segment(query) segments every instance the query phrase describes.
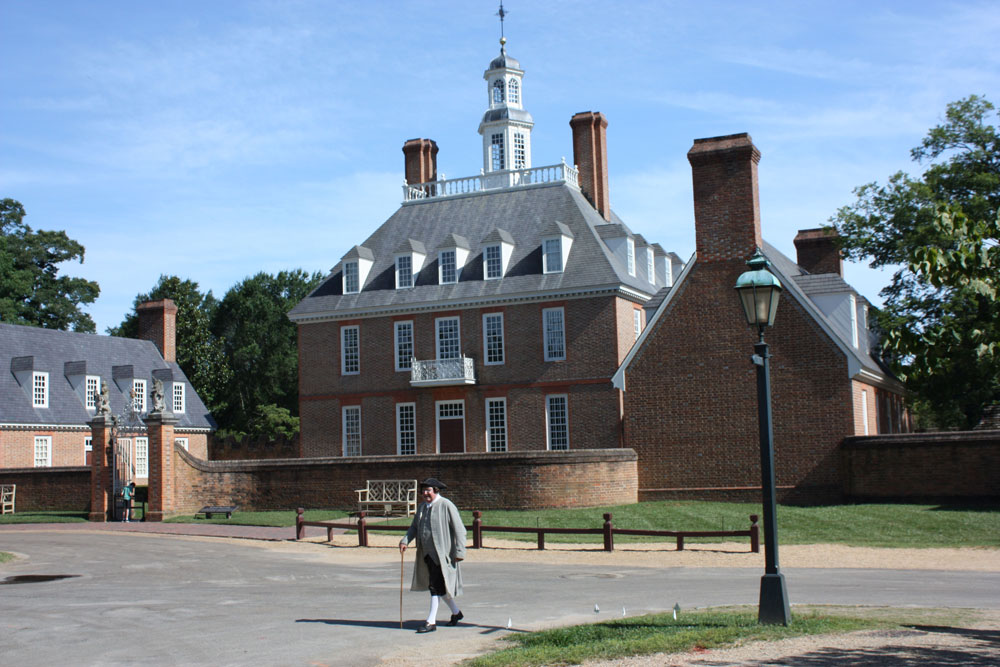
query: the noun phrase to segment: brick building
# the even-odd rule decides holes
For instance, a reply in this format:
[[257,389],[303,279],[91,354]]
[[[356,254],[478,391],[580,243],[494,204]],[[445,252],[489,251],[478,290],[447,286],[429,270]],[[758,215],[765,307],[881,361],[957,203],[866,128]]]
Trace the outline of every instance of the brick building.
[[[176,433],[177,442],[201,458],[206,458],[208,436],[216,428],[209,412],[177,364],[175,335],[176,305],[169,299],[144,303],[138,309],[141,340],[61,331],[0,323],[0,364],[6,372],[0,373],[0,469],[91,465],[91,430],[87,423],[96,415],[102,384],[107,386],[111,414],[124,416],[130,399],[140,420],[151,409],[154,380],[162,381],[166,405],[179,418]],[[148,437],[137,431],[120,437],[119,442],[135,481],[145,484],[149,465]]]
[[783,287],[774,326],[764,333],[770,347],[776,475],[781,498],[820,501],[840,498],[843,479],[839,451],[845,437],[908,431],[900,384],[871,353],[874,340],[867,326],[867,301],[844,281],[840,255],[833,238],[823,229],[802,230],[796,237],[797,264],[762,239],[756,170],[761,155],[747,134],[696,140],[688,155],[692,167],[697,251],[672,286],[647,303],[649,324],[614,376],[615,386],[624,390],[624,440],[639,456],[639,493],[641,499],[684,497],[758,500],[760,475],[755,369],[750,360],[757,334],[748,327],[733,287],[751,255],[760,247]]
[[608,194],[606,120],[601,113],[579,113],[571,121],[575,168],[564,163],[534,168],[531,153],[532,116],[524,109],[523,69],[502,49],[484,74],[490,103],[480,122],[484,166],[480,176],[438,181],[435,142],[425,139],[408,140],[403,147],[406,182],[402,206],[370,236],[343,256],[326,281],[289,313],[299,330],[301,445],[303,457],[399,455],[605,448],[621,446],[621,395],[610,380],[644,326],[644,304],[671,281],[680,259],[633,233],[611,210]]

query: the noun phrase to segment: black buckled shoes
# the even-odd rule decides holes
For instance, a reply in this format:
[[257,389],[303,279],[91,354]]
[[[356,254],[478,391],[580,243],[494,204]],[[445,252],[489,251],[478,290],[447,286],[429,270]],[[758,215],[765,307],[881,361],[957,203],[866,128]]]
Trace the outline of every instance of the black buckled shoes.
[[427,633],[436,631],[436,625],[432,624],[428,624],[426,622],[418,628],[416,632],[419,633]]
[[447,624],[449,626],[457,626],[459,622],[464,618],[464,615],[460,610],[457,614],[453,614]]

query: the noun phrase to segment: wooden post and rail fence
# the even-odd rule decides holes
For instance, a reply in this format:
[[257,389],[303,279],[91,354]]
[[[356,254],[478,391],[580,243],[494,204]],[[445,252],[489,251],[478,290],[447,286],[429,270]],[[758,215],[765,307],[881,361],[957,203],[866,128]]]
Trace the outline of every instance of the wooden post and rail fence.
[[[603,535],[604,550],[610,552],[614,550],[614,535],[624,535],[675,538],[677,551],[684,550],[684,538],[731,537],[749,537],[751,553],[759,553],[759,538],[758,515],[750,515],[750,526],[748,530],[718,531],[676,531],[615,528],[612,523],[612,513],[603,513],[604,522],[601,528],[518,527],[486,525],[482,523],[482,511],[473,511],[473,524],[465,527],[472,533],[472,548],[483,548],[483,534],[488,531],[498,533],[533,533],[537,535],[537,549],[545,550],[545,534]],[[304,539],[306,526],[320,527],[327,529],[327,542],[332,540],[334,530],[357,530],[359,546],[368,547],[368,531],[407,532],[409,525],[370,524],[364,511],[358,512],[357,522],[309,521],[304,519],[304,509],[298,507],[296,519],[296,539]]]

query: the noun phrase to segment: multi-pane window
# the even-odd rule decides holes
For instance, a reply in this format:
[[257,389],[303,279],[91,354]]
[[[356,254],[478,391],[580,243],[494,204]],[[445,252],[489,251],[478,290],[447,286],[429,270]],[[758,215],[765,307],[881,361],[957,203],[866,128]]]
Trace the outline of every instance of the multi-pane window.
[[185,451],[189,451],[189,438],[175,438],[174,443],[182,447]]
[[514,135],[514,169],[521,169],[526,167],[526,159],[525,136],[519,132]]
[[493,104],[502,104],[504,101],[504,83],[502,79],[497,79],[493,84]]
[[85,382],[85,400],[86,408],[90,410],[96,410],[97,404],[100,378],[97,376],[87,376]]
[[566,360],[565,339],[564,312],[562,307],[556,308],[543,309],[545,361],[555,361]]
[[416,453],[415,405],[415,403],[400,403],[396,405],[397,429],[397,437],[398,453],[401,455],[411,455]]
[[519,104],[519,85],[517,79],[511,79],[508,84],[508,101],[512,104]]
[[172,411],[175,413],[181,413],[185,412],[185,384],[182,382],[174,382],[172,385]]
[[507,451],[506,405],[506,398],[492,398],[486,400],[487,451],[492,452],[502,452]]
[[32,378],[32,401],[33,407],[40,408],[48,408],[48,398],[49,376],[48,372],[34,371]]
[[440,284],[447,284],[457,282],[456,256],[456,250],[445,250],[440,252],[439,258]]
[[504,364],[504,338],[503,317],[503,313],[488,313],[483,315],[484,360],[487,365]]
[[148,438],[144,437],[137,437],[135,440],[135,476],[145,478],[149,476],[149,451]]
[[412,256],[408,255],[403,255],[396,258],[397,288],[408,288],[413,286],[412,261]]
[[146,379],[134,379],[132,393],[134,410],[139,413],[145,412],[146,400]]
[[358,374],[360,370],[359,327],[355,325],[341,327],[341,351],[342,375]]
[[554,273],[562,271],[562,261],[561,238],[553,238],[543,240],[543,273]]
[[413,345],[413,321],[401,321],[394,324],[395,334],[395,367],[397,371],[405,371],[412,369],[412,359],[414,350]]
[[649,283],[655,283],[655,265],[654,252],[652,248],[648,247],[646,249],[647,279]]
[[359,293],[359,267],[357,262],[346,262],[343,267],[343,292],[347,294]]
[[497,279],[502,277],[502,249],[500,245],[491,245],[485,247],[484,252],[485,274],[485,279]]
[[342,414],[343,416],[343,456],[361,456],[361,406],[344,406]]
[[546,419],[548,439],[548,450],[569,450],[567,395],[551,395],[546,397]]
[[633,239],[630,238],[626,240],[627,268],[629,275],[635,276],[636,272],[635,257],[635,244]]
[[859,346],[859,339],[857,313],[857,305],[856,298],[853,294],[849,295],[850,321],[851,334],[853,347],[858,348]]
[[491,134],[491,171],[499,171],[505,169],[504,140],[503,134]]
[[642,329],[642,311],[638,309],[633,309],[634,331],[635,337],[637,340],[641,333]]
[[461,354],[460,337],[460,321],[458,317],[449,317],[436,319],[436,332],[437,356],[438,360],[456,359],[460,358]]
[[52,436],[34,436],[34,467],[50,467],[52,464]]

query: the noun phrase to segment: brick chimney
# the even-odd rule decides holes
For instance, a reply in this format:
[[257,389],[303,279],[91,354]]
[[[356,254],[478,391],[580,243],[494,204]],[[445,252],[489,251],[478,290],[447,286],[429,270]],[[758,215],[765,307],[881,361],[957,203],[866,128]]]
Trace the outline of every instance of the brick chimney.
[[436,143],[429,139],[412,139],[405,142],[402,149],[405,157],[405,177],[407,184],[413,185],[435,181],[437,177],[436,166],[436,157],[439,149]]
[[170,298],[142,303],[137,308],[139,332],[138,339],[152,341],[167,362],[176,362],[176,316],[178,308]]
[[793,240],[797,251],[797,262],[800,267],[812,274],[834,273],[843,277],[843,262],[840,250],[837,244],[838,235],[834,230],[825,228],[801,229]]
[[610,220],[610,211],[608,182],[606,129],[608,124],[605,116],[599,112],[582,112],[574,115],[570,121],[573,137],[573,160],[579,171],[579,182],[581,190],[585,196],[605,220]]
[[747,133],[712,138],[696,139],[687,156],[692,167],[697,256],[699,263],[737,259],[745,260],[762,244],[757,169],[761,154]]

